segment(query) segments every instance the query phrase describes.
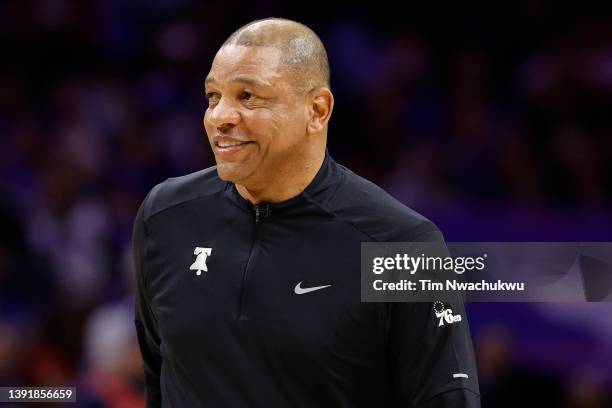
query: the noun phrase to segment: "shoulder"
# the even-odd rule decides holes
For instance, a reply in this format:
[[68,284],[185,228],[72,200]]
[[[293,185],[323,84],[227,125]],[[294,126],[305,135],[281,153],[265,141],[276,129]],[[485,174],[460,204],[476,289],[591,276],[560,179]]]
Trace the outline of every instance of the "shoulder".
[[356,174],[344,166],[340,166],[343,177],[333,197],[328,204],[329,209],[335,214],[351,224],[362,233],[379,242],[406,241],[421,241],[442,240],[442,235],[435,224],[417,212],[400,202],[374,183]]
[[193,173],[178,177],[170,178],[152,188],[143,203],[143,216],[145,221],[155,215],[167,209],[192,200],[213,195],[225,189],[226,183],[218,177],[216,165]]

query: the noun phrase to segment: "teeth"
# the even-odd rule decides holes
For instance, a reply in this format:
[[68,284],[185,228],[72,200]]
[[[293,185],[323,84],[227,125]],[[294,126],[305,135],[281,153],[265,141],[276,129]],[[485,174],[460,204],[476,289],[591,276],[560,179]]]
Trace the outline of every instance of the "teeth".
[[243,144],[243,142],[237,141],[221,141],[217,142],[217,144],[218,146],[223,148],[228,147],[235,146]]

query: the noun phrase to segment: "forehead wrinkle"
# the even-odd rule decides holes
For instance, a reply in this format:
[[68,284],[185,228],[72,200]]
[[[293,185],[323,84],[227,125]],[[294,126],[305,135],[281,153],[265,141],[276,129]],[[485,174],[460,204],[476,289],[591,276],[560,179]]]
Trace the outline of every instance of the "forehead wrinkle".
[[265,86],[269,86],[271,85],[270,81],[264,78],[265,79],[259,79],[249,76],[243,75],[239,75],[229,80],[231,81],[229,82],[237,82],[249,85],[265,87]]
[[[259,87],[267,87],[275,85],[269,79],[265,77],[261,79],[249,75],[239,74],[232,77],[227,80],[227,83],[239,83],[252,86]],[[220,82],[214,77],[208,76],[205,80],[205,85],[214,85]]]

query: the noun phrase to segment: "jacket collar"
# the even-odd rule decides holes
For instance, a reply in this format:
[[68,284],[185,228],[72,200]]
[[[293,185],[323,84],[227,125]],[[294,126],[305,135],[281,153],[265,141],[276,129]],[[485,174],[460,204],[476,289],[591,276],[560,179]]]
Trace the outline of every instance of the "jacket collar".
[[[294,197],[280,202],[261,202],[257,205],[267,209],[273,213],[277,213],[300,208],[313,201],[325,201],[325,198],[333,193],[341,178],[340,167],[331,157],[326,149],[324,161],[311,183],[300,193]],[[254,208],[253,204],[239,194],[234,183],[228,182],[225,189],[230,199],[240,206],[250,211]]]

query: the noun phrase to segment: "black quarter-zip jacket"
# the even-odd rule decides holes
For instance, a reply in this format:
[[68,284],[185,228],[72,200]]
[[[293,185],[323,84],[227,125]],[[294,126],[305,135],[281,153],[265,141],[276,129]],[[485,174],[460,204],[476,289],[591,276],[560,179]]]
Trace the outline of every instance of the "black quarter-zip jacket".
[[144,363],[147,407],[428,407],[480,407],[479,391],[472,344],[463,303],[452,304],[452,310],[465,316],[462,322],[440,327],[431,303],[361,303],[360,254],[361,242],[442,241],[442,235],[431,222],[392,198],[383,190],[340,165],[327,155],[322,166],[309,186],[300,195],[280,203],[252,205],[238,194],[234,184],[220,180],[214,167],[163,182],[152,189],[139,210],[134,227],[134,251],[138,291],[135,322]]

